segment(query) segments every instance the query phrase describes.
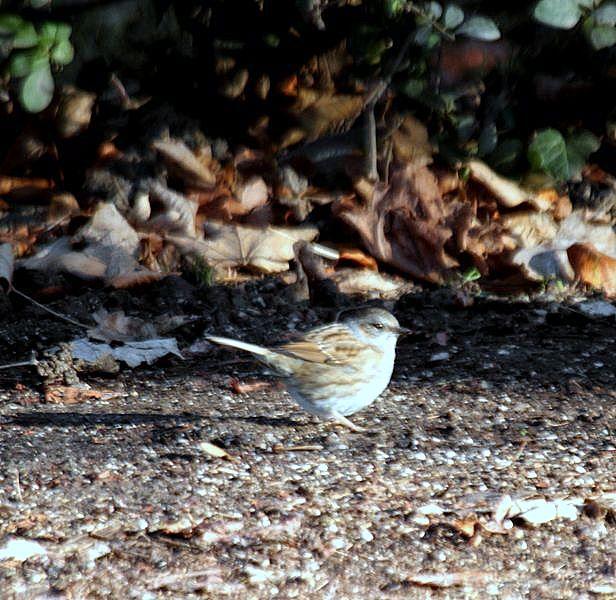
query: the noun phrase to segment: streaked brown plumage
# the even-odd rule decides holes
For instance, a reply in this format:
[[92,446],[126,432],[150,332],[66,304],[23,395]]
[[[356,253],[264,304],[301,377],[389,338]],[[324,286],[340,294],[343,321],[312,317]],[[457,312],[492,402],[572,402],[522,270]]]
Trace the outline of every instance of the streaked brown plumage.
[[308,412],[337,422],[357,431],[362,430],[345,417],[371,404],[388,385],[393,370],[396,342],[399,335],[404,332],[395,317],[385,310],[372,308],[355,311],[338,322],[316,328],[304,334],[300,340],[287,343],[274,348],[265,348],[233,339],[208,336],[209,340],[218,344],[234,347],[251,352],[276,369],[285,379],[288,390],[294,399]]

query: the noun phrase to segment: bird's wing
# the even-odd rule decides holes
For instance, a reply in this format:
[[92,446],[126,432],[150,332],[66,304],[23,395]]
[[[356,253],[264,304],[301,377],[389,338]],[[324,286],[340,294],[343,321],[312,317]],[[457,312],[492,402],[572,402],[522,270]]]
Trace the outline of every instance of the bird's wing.
[[356,339],[347,326],[339,323],[334,323],[313,330],[305,335],[301,340],[284,344],[274,349],[283,354],[310,362],[326,364],[345,364],[353,361],[364,345]]

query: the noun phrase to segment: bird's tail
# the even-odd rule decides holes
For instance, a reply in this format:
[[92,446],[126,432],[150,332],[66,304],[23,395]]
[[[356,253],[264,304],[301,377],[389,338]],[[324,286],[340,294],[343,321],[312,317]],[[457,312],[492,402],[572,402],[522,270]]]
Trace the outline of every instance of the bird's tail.
[[224,337],[212,336],[206,336],[207,340],[216,344],[237,348],[249,352],[258,356],[266,357],[272,357],[272,351],[264,347],[234,339]]

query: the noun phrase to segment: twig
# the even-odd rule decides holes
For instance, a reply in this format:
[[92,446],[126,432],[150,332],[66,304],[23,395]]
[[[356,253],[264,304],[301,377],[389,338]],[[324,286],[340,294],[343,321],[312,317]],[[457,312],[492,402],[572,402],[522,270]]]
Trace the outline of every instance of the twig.
[[385,75],[375,86],[366,101],[364,113],[365,123],[364,145],[365,155],[365,175],[372,181],[378,181],[376,125],[374,113],[375,107],[389,86],[395,74],[399,68],[409,48],[413,38],[413,31],[407,35],[407,36],[393,62]]
[[[366,120],[365,147],[365,175],[372,180],[378,180],[376,128],[374,116],[374,108],[389,86],[394,76],[398,70],[413,40],[415,32],[411,30],[405,39],[399,51],[384,77],[379,81],[366,100],[365,116]],[[407,8],[410,12],[429,20],[431,26],[450,42],[456,38],[425,11],[411,3]]]
[[422,9],[418,7],[413,4],[408,5],[408,11],[427,19],[430,21],[430,25],[440,33],[445,38],[449,41],[454,41],[456,37],[452,34],[432,17]]
[[273,447],[273,451],[277,453],[288,452],[303,452],[320,451],[324,448],[319,445],[307,445],[287,446],[283,446],[278,444]]
[[36,357],[35,352],[32,352],[29,360],[13,363],[2,365],[1,364],[0,369],[5,369],[26,366],[37,366],[39,363]]
[[58,318],[67,322],[71,324],[89,330],[90,326],[70,318],[57,312],[38,302],[29,296],[20,291],[13,287],[11,287],[11,292],[15,293],[20,296],[34,304],[36,306]]

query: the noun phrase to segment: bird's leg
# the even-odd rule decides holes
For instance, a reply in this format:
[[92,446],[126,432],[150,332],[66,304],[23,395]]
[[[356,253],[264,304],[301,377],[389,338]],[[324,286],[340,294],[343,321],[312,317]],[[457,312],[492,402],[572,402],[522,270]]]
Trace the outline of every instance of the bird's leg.
[[335,424],[341,425],[346,427],[355,432],[363,432],[367,431],[365,428],[358,426],[353,423],[343,415],[337,412],[333,412],[330,417]]

